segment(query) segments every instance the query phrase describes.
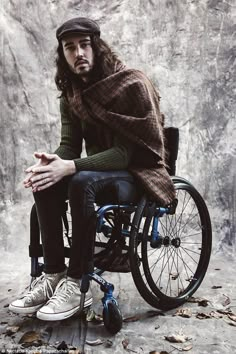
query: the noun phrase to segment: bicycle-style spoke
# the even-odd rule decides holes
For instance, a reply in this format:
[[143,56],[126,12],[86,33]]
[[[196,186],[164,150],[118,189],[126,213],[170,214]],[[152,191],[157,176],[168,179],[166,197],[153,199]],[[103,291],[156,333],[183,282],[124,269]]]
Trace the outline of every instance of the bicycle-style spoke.
[[[189,249],[181,247],[182,250],[185,251],[186,254],[197,264],[199,263],[186,251]],[[197,254],[199,257],[200,255],[200,253],[190,250],[188,251],[192,251],[190,252]]]

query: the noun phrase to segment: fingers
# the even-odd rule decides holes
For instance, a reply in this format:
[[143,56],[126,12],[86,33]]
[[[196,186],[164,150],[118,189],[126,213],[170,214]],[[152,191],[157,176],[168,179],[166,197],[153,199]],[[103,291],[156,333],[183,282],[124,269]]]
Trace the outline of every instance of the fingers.
[[39,174],[34,173],[31,177],[30,180],[32,183],[33,184],[39,183],[39,181],[41,185],[42,184],[41,182],[46,180],[46,178],[48,182],[49,178],[51,181],[52,177],[51,179],[51,174],[49,173],[37,173]]
[[31,187],[32,186],[32,182],[31,179],[34,175],[34,173],[28,173],[26,177],[23,181],[24,187],[27,188]]
[[51,185],[55,183],[51,177],[48,174],[44,173],[46,174],[37,175],[32,178],[30,182],[31,182],[32,190],[34,192],[43,189],[47,184],[47,187],[46,188]]
[[52,168],[50,165],[49,163],[49,165],[41,166],[37,166],[32,168],[31,171],[35,174],[43,174],[47,172],[49,172],[53,169]]
[[55,160],[53,159],[57,158],[58,155],[54,154],[49,154],[44,152],[40,153],[42,152],[35,152],[34,155],[36,158],[50,160]]
[[33,185],[32,186],[32,191],[33,193],[44,190],[45,189],[51,186],[57,182],[53,181],[49,180],[51,181],[47,181],[45,182],[47,183],[41,182],[45,184],[39,185],[41,184]]
[[28,173],[32,172],[32,169],[36,167],[37,166],[39,165],[35,164],[31,166],[26,169],[25,172]]

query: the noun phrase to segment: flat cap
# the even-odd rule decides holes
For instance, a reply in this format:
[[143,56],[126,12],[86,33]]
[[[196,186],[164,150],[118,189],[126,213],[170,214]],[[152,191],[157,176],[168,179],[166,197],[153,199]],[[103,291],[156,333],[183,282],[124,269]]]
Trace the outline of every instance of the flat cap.
[[93,20],[83,17],[79,17],[77,18],[73,18],[69,20],[64,23],[58,28],[56,32],[56,36],[59,42],[64,36],[71,34],[77,33],[88,34],[96,34],[100,37],[100,29],[98,24]]

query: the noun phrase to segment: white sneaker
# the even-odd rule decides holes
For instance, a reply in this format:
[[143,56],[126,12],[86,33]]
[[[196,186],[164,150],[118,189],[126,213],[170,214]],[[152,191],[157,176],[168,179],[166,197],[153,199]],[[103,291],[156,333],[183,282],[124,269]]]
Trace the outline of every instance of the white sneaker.
[[[46,304],[45,306],[41,307],[37,314],[38,319],[51,321],[62,320],[70,317],[77,312],[80,308],[80,301],[81,297],[80,286],[80,281],[69,277],[67,278],[63,278],[58,284],[53,295]],[[90,289],[86,294],[85,300],[84,307],[87,307],[91,305],[93,301]]]
[[46,303],[53,294],[58,282],[65,276],[66,272],[65,270],[64,272],[52,274],[47,274],[43,273],[40,277],[35,279],[31,285],[31,289],[24,295],[20,298],[12,302],[9,306],[9,310],[15,313],[33,314],[41,307]]

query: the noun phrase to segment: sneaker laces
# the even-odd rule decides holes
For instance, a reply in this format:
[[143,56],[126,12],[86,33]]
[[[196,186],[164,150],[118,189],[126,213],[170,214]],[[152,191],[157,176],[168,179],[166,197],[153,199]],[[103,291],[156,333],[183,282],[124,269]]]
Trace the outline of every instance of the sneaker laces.
[[28,291],[27,294],[24,295],[24,297],[32,297],[34,300],[43,290],[43,295],[48,298],[50,298],[51,297],[53,293],[53,289],[49,278],[44,274],[41,275],[41,276],[33,281],[31,285],[31,290]]
[[79,285],[75,282],[69,280],[65,278],[63,278],[58,284],[55,290],[54,295],[50,298],[49,302],[57,306],[58,305],[62,303],[67,301],[70,297],[72,295],[77,291],[78,291]]

